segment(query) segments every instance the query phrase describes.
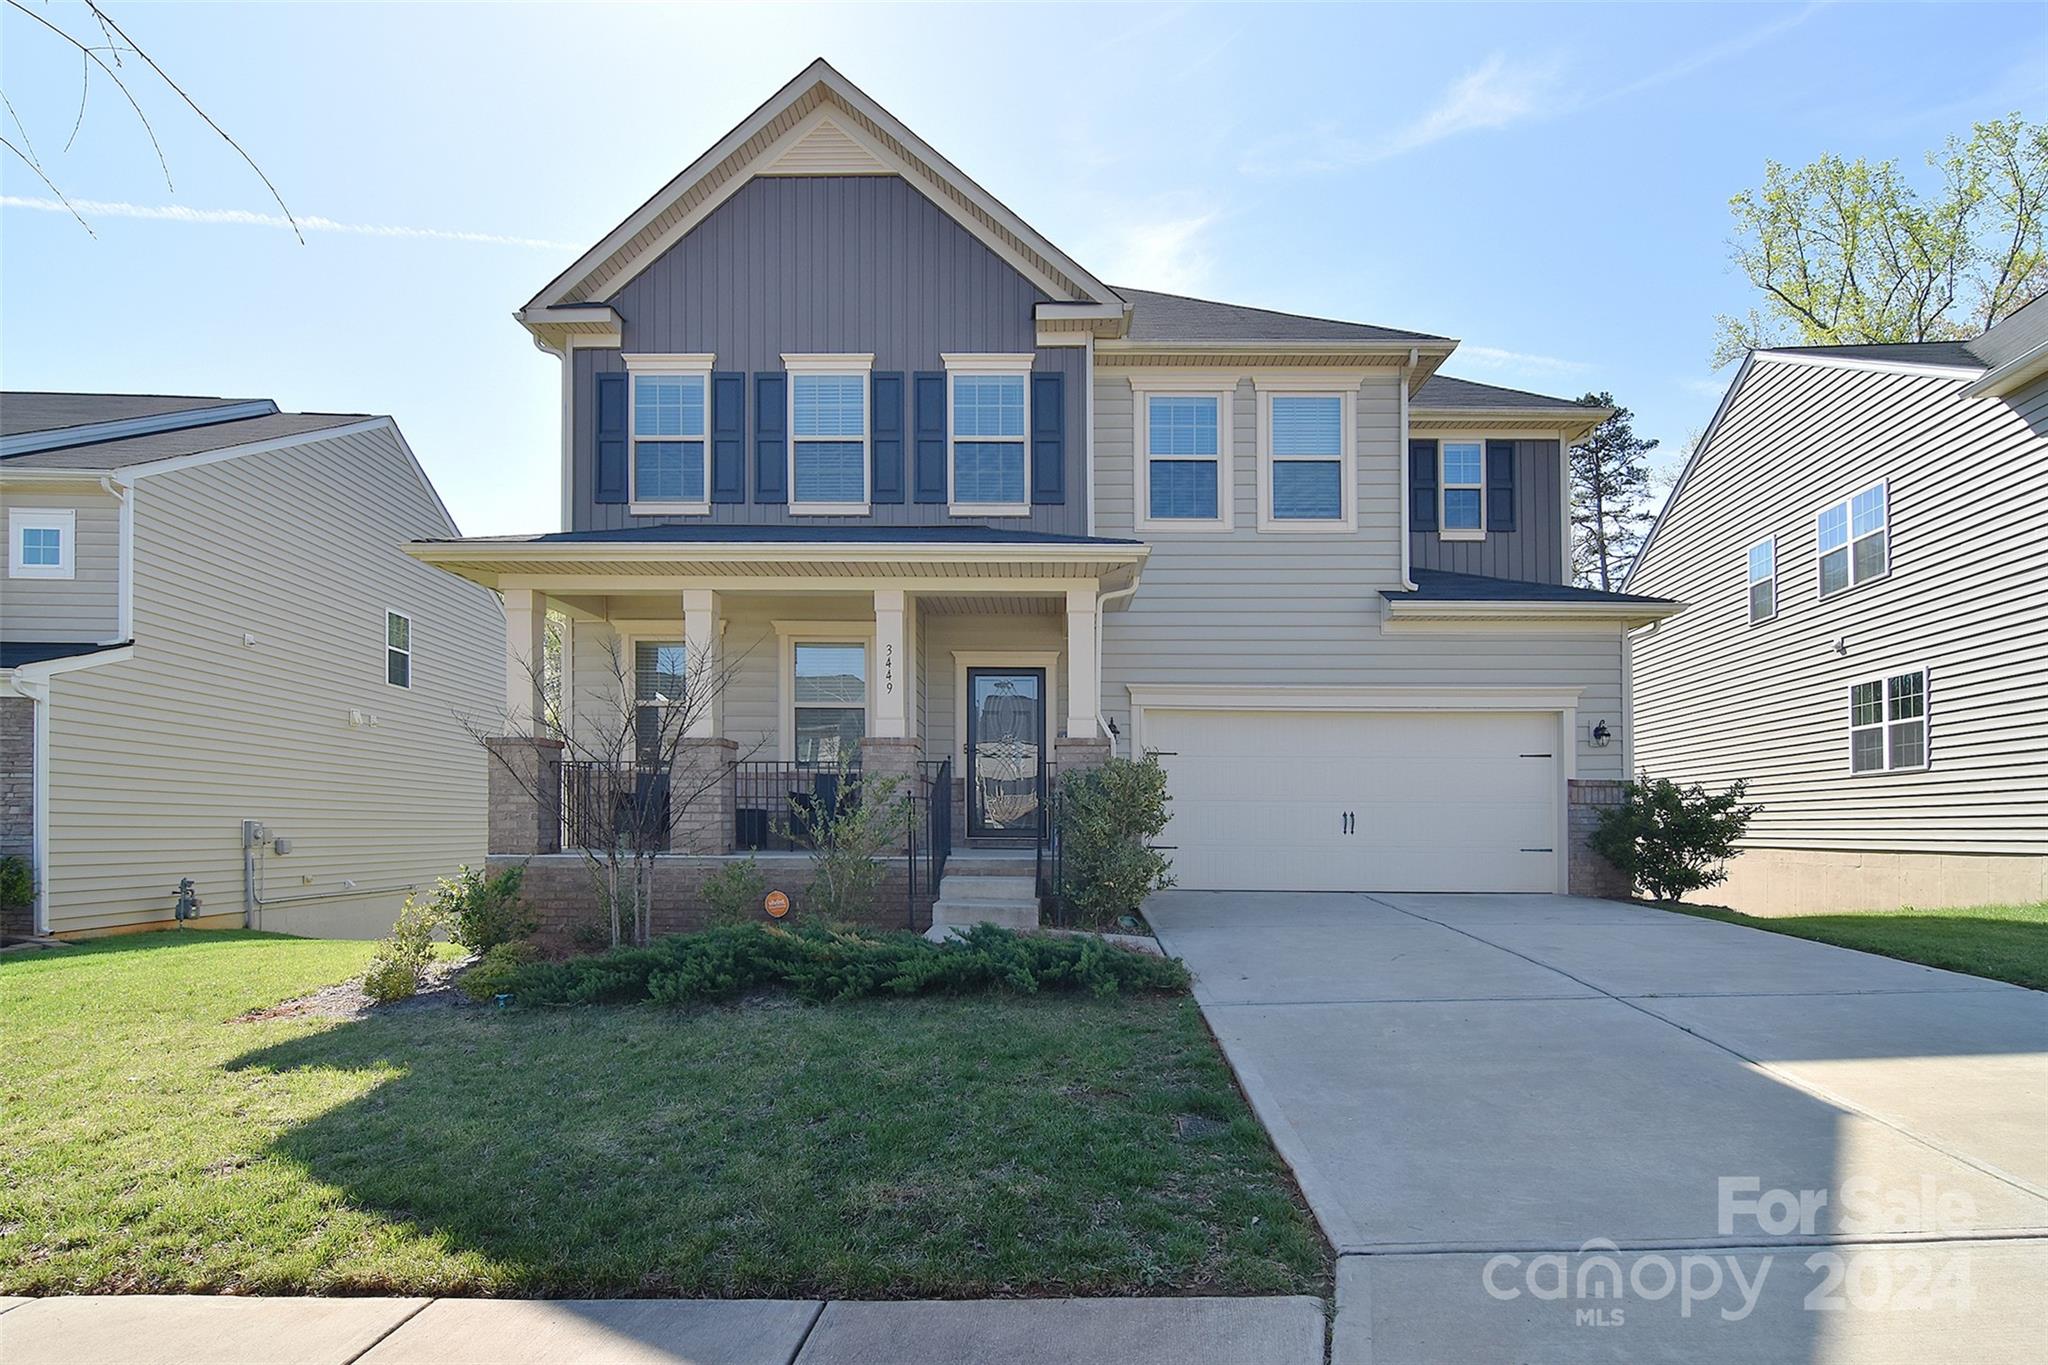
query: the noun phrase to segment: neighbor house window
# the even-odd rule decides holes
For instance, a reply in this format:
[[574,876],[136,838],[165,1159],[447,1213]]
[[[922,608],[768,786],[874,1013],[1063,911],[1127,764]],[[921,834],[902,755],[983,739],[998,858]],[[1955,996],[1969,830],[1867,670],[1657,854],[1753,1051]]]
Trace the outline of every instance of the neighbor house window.
[[681,725],[679,709],[686,702],[687,666],[686,646],[678,640],[637,640],[633,643],[636,760],[644,765],[663,762]]
[[791,511],[816,513],[864,513],[868,508],[868,394],[870,358],[828,357],[784,358],[790,368],[790,426],[794,469]]
[[1768,537],[1749,547],[1747,563],[1749,621],[1753,624],[1769,620],[1775,615],[1775,538]]
[[1820,596],[1825,597],[1884,575],[1888,568],[1887,487],[1882,481],[1822,510],[1817,516],[1817,546],[1819,558]]
[[948,356],[944,357],[948,369],[951,472],[950,503],[954,512],[972,515],[1028,515],[1026,435],[1028,427],[1029,356]]
[[1351,458],[1347,394],[1274,393],[1267,395],[1263,467],[1262,526],[1268,529],[1337,529],[1351,526],[1353,514],[1345,489]]
[[73,578],[75,574],[74,552],[76,513],[71,509],[40,509],[16,508],[10,510],[8,522],[9,548],[9,571],[11,576],[25,578]]
[[412,653],[410,639],[410,618],[404,614],[387,611],[387,682],[395,687],[410,688]]
[[800,762],[833,765],[858,759],[860,741],[866,734],[867,683],[867,647],[862,643],[797,642],[793,647],[794,758]]
[[1914,670],[1854,683],[1850,690],[1850,767],[1853,774],[1923,768],[1928,764],[1928,692],[1926,670]]
[[1221,394],[1141,393],[1144,459],[1140,463],[1143,486],[1138,493],[1142,500],[1141,524],[1227,526],[1228,475],[1224,454],[1228,405]]
[[1484,533],[1484,443],[1479,441],[1448,440],[1443,443],[1441,492],[1442,502],[1441,533],[1450,537],[1459,532]]
[[631,418],[632,453],[630,501],[641,510],[658,513],[708,511],[706,486],[709,356],[673,357],[628,356],[632,385]]

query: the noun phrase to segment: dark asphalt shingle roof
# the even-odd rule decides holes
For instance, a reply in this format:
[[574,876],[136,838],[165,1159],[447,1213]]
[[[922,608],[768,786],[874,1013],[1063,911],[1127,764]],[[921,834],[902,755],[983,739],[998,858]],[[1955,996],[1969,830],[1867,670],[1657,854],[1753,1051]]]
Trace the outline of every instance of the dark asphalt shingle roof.
[[1911,364],[1936,365],[1986,369],[1984,360],[1973,352],[1970,343],[1962,341],[1935,341],[1931,342],[1841,345],[1767,347],[1767,352],[1810,355],[1836,358],[1885,360]]
[[106,644],[90,642],[24,642],[9,641],[0,643],[0,669],[11,669],[30,664],[93,654],[120,647],[129,642]]
[[254,400],[210,397],[143,394],[108,394],[29,391],[0,392],[0,436],[60,430],[71,427],[236,405]]
[[1468,409],[1520,409],[1544,407],[1572,408],[1582,406],[1573,400],[1434,374],[1427,379],[1412,399],[1412,406],[1424,408],[1437,407]]
[[1133,546],[1139,541],[975,526],[777,525],[691,523],[552,533],[522,536],[471,537],[459,542],[423,542],[430,543],[570,545],[591,544],[870,544],[997,545],[1001,546],[1068,545]]
[[1128,338],[1142,342],[1343,342],[1441,342],[1449,340],[1439,335],[1290,313],[1123,286],[1111,287],[1133,306]]
[[2048,293],[2024,305],[1970,343],[1970,349],[1990,368],[2001,366],[2048,342]]
[[1500,602],[1677,605],[1672,599],[1607,592],[1574,586],[1512,580],[1420,568],[1410,571],[1418,590],[1383,590],[1381,595],[1389,601],[1414,602]]
[[121,439],[12,455],[0,461],[0,468],[75,471],[109,470],[180,456],[349,425],[370,419],[368,414],[275,413],[271,415],[183,428]]

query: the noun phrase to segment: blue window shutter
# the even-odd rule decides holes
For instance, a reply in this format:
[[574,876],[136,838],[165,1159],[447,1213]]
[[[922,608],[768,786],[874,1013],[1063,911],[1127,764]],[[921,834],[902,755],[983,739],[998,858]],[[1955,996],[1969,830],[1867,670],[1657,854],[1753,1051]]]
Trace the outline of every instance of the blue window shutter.
[[948,490],[946,461],[946,375],[942,372],[919,372],[914,375],[915,501],[921,503],[946,503]]
[[595,449],[596,461],[594,499],[598,504],[623,504],[629,501],[627,408],[628,376],[624,373],[600,373],[595,376]]
[[1437,502],[1438,476],[1438,443],[1433,440],[1411,440],[1409,444],[1410,478],[1410,529],[1427,531],[1438,529]]
[[746,499],[746,465],[745,448],[746,426],[745,373],[723,372],[712,374],[710,439],[711,443],[710,500],[715,503],[744,503]]
[[1516,501],[1515,479],[1517,447],[1515,441],[1487,441],[1486,446],[1486,523],[1488,531],[1512,531],[1516,529],[1515,507]]
[[755,388],[755,421],[754,495],[756,503],[781,504],[788,501],[787,375],[781,372],[758,372],[753,375]]
[[1030,501],[1036,505],[1064,504],[1064,443],[1065,421],[1063,374],[1056,372],[1033,372],[1030,377],[1031,391],[1031,416]]
[[904,375],[899,372],[885,372],[872,375],[870,423],[872,472],[870,493],[871,501],[878,504],[901,504],[904,499]]

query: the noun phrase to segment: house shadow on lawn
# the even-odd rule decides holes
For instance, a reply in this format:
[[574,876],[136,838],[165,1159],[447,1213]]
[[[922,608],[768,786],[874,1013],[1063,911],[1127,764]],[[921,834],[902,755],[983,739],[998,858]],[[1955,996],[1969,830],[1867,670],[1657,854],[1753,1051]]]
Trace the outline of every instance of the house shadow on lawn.
[[270,1149],[371,1218],[320,1255],[319,1286],[331,1291],[633,1296],[976,1296],[1012,1293],[1317,1292],[1327,1283],[1327,1251],[1186,997],[989,997],[800,1006],[779,1001],[681,1011],[649,1007],[532,1011],[464,1009],[367,1018],[249,1052],[228,1063],[231,1071],[380,1073],[373,1090],[285,1131]]

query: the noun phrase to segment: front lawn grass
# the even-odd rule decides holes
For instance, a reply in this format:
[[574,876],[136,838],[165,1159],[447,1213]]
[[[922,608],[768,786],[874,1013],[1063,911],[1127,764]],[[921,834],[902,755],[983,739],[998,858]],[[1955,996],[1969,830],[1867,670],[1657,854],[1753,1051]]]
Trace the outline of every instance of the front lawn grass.
[[1896,911],[1781,917],[1755,917],[1724,909],[1665,903],[1662,908],[2004,981],[2038,990],[2048,990],[2048,903],[1924,910],[1909,908]]
[[527,1295],[905,1296],[1322,1292],[1327,1251],[1187,996],[973,996],[803,1007],[781,999],[680,1011],[648,1006],[546,1010],[424,1009],[354,1020],[237,1017],[359,972],[372,945],[239,933],[161,933],[0,959],[0,1291],[18,1293],[193,1291]]

